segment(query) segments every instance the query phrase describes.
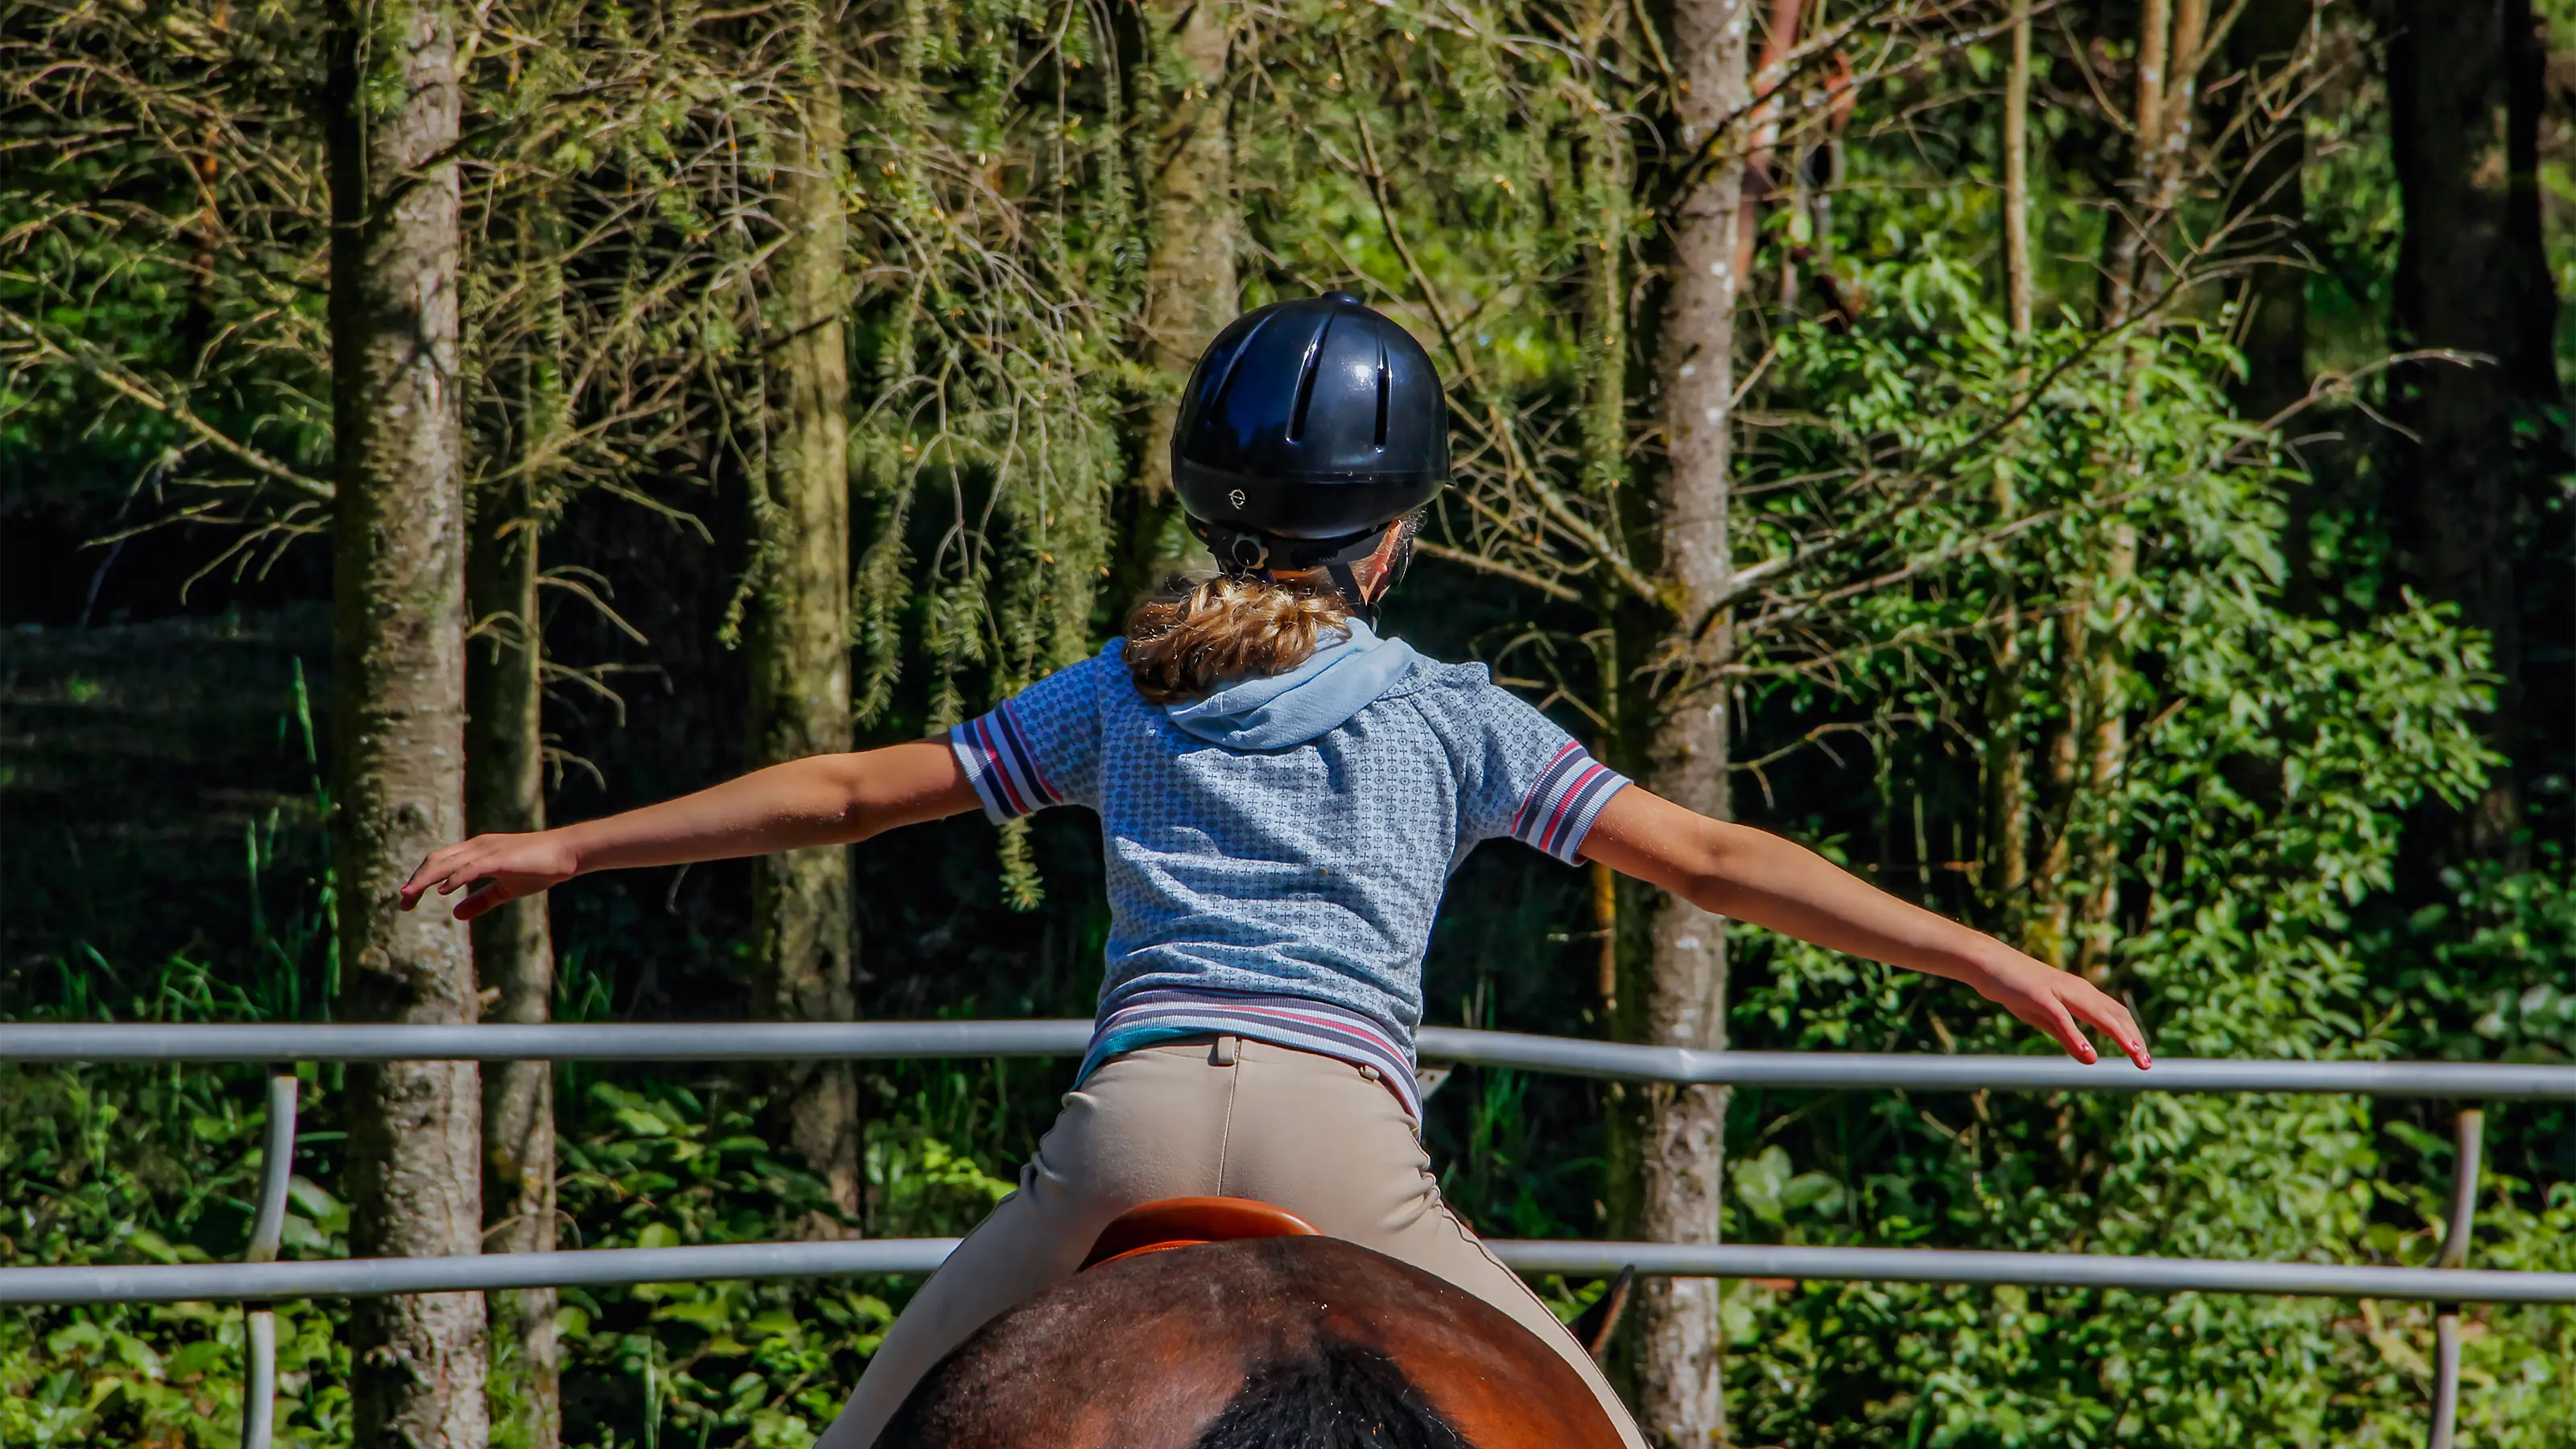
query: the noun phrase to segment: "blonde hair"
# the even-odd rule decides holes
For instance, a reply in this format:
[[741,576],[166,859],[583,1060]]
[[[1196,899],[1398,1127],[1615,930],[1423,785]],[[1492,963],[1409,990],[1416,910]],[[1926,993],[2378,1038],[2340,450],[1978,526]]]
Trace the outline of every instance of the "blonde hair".
[[1199,699],[1229,679],[1285,673],[1312,656],[1324,631],[1344,628],[1350,616],[1347,604],[1330,586],[1310,587],[1251,578],[1219,577],[1193,584],[1183,579],[1140,603],[1130,615],[1124,659],[1141,695],[1159,705]]

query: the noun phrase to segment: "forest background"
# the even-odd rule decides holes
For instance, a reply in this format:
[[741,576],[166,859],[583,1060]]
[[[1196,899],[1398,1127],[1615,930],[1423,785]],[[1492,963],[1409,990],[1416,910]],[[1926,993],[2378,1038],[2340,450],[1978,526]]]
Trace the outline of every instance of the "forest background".
[[[2561,0],[1372,0],[769,0],[726,8],[552,0],[12,0],[0,21],[0,909],[0,1011],[17,1020],[699,1020],[1088,1014],[1106,924],[1091,820],[959,821],[778,861],[588,879],[466,932],[384,910],[389,884],[443,838],[607,812],[785,756],[935,731],[1095,648],[1186,550],[1161,451],[1187,361],[1239,309],[1345,286],[1412,327],[1448,379],[1458,469],[1390,624],[1431,653],[1478,660],[1664,794],[1767,826],[2109,985],[2168,1055],[2565,1061],[2576,1049],[2569,799],[2576,648],[2562,294],[2576,284],[2576,8]],[[1463,1070],[1433,1096],[1427,1130],[1450,1199],[1483,1231],[2421,1263],[2445,1227],[2451,1103],[1666,1092]],[[962,1230],[1008,1186],[1072,1065],[956,1062],[845,1069],[309,1068],[289,1254],[488,1251]],[[1749,1445],[2402,1444],[2423,1435],[2431,1327],[2421,1305],[1740,1281],[1654,1288],[1620,1339],[1618,1369],[1658,1434]],[[909,1287],[895,1280],[281,1305],[285,1436],[298,1443],[805,1445],[827,1421]],[[1432,1021],[1751,1048],[2044,1051],[1965,992],[1717,924],[1641,890],[1497,846],[1465,864],[1426,965]],[[0,1263],[225,1259],[247,1239],[257,1072],[0,1068]],[[188,1305],[0,1314],[0,1443],[230,1445],[241,1391],[238,1315]],[[2475,1262],[2576,1269],[2576,1126],[2562,1107],[2492,1109]],[[2462,1444],[2576,1444],[2576,1314],[2472,1309]],[[1543,1283],[1569,1311],[1601,1285]]]

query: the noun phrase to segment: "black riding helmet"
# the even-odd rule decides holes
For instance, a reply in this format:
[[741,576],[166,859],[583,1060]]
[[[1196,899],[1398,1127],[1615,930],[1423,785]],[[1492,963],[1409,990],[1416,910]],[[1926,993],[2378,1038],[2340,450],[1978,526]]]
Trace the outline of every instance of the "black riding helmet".
[[[1227,326],[1203,353],[1188,383],[1171,443],[1173,483],[1194,531],[1230,575],[1325,568],[1353,608],[1369,615],[1350,567],[1376,550],[1386,526],[1424,507],[1448,477],[1443,388],[1429,356],[1403,328],[1346,292],[1336,292],[1256,309]],[[1389,574],[1389,587],[1400,578],[1409,552],[1409,531]]]

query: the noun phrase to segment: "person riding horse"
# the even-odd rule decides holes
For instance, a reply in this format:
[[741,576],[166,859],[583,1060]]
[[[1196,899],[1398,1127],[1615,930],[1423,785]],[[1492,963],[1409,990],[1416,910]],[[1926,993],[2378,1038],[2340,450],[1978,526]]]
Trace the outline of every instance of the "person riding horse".
[[1448,474],[1445,397],[1429,356],[1402,327],[1343,292],[1253,310],[1220,332],[1190,378],[1170,445],[1177,496],[1217,567],[1139,604],[1123,637],[940,738],[777,765],[672,802],[529,835],[482,835],[432,853],[402,890],[402,905],[464,889],[460,919],[592,870],[672,864],[856,841],[979,807],[997,824],[1050,806],[1081,805],[1099,814],[1112,922],[1094,1035],[1058,1117],[1009,1195],[911,1299],[823,1440],[824,1449],[868,1449],[932,1367],[1007,1310],[1072,1277],[1103,1226],[1140,1203],[1192,1194],[1262,1199],[1481,1300],[1541,1340],[1589,1390],[1626,1445],[1645,1442],[1605,1377],[1542,1303],[1444,1203],[1420,1139],[1414,1037],[1423,1015],[1421,961],[1448,876],[1479,842],[1510,837],[1571,865],[1595,860],[1719,914],[1968,984],[2091,1062],[2084,1022],[2108,1032],[2143,1069],[2145,1042],[2124,1008],[2082,979],[1877,890],[1780,836],[1693,813],[1629,782],[1476,665],[1439,664],[1375,629],[1379,605],[1404,576],[1416,528]]

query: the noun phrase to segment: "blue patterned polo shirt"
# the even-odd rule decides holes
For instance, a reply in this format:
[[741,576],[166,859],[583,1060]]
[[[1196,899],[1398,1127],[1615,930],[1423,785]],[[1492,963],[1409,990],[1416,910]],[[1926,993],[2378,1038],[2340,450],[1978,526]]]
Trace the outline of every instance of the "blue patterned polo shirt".
[[1059,804],[1088,806],[1100,815],[1112,923],[1089,1071],[1110,1054],[1178,1036],[1217,1032],[1322,1052],[1377,1070],[1418,1115],[1413,1037],[1423,1015],[1421,964],[1448,876],[1481,841],[1510,836],[1573,864],[1600,809],[1626,783],[1531,706],[1493,683],[1483,665],[1443,665],[1416,657],[1372,701],[1321,734],[1278,749],[1234,749],[1188,733],[1137,692],[1122,661],[1123,639],[950,732],[952,747],[996,823]]

